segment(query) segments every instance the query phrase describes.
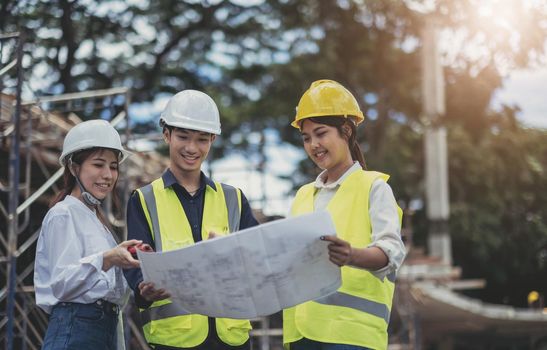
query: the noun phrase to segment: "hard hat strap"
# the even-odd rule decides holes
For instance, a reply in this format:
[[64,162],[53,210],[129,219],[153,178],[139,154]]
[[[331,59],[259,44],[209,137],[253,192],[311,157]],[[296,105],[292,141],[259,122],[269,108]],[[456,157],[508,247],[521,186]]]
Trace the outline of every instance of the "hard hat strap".
[[69,157],[67,164],[68,163],[69,170],[74,177],[79,187],[81,192],[81,196],[84,203],[90,206],[96,206],[100,205],[102,201],[99,199],[95,197],[89,192],[88,192],[80,181],[78,176],[73,168],[72,155],[72,153]]

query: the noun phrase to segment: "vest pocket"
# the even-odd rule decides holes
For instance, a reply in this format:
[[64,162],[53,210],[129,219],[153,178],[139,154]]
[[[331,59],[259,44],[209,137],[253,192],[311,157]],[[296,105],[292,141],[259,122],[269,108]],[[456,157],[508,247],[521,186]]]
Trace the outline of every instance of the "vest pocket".
[[236,346],[244,344],[249,338],[249,331],[253,328],[248,320],[244,320],[221,318],[216,318],[216,323],[217,333],[219,337],[223,342],[232,346]]

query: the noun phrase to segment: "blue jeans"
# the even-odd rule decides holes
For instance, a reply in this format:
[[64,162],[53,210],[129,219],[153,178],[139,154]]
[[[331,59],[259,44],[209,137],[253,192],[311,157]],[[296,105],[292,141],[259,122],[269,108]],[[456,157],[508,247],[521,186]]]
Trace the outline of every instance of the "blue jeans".
[[112,350],[116,350],[117,345],[116,332],[118,318],[117,313],[117,309],[112,304],[103,302],[90,304],[69,303],[63,302],[53,307],[43,345],[42,350],[95,350],[99,349]]
[[371,349],[354,345],[340,344],[336,344],[324,343],[315,341],[308,339],[304,338],[293,343],[290,343],[290,350],[371,350]]

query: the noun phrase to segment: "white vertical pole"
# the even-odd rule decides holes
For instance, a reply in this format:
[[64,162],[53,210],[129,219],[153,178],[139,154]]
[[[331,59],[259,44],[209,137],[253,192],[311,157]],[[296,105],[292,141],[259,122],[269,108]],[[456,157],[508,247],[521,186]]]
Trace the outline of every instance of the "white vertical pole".
[[450,210],[449,206],[448,173],[446,129],[437,123],[439,117],[445,113],[444,79],[437,44],[437,32],[433,19],[427,18],[423,33],[422,64],[422,82],[423,110],[426,127],[424,140],[425,156],[425,173],[427,214],[430,229],[428,240],[429,254],[440,258],[445,264],[452,264],[451,241],[448,228],[448,222]]

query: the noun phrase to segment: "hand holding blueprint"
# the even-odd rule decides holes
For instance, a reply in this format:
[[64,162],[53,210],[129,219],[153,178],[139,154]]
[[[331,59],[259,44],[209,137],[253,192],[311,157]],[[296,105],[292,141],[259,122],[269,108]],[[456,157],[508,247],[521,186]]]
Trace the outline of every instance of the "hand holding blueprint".
[[156,253],[138,252],[144,280],[155,284],[156,288],[164,288],[172,294],[171,300],[190,314],[199,314],[215,317],[223,317],[244,319],[268,315],[303,302],[319,298],[334,292],[341,286],[340,268],[328,260],[328,242],[319,240],[319,236],[335,234],[335,228],[328,212],[324,211],[276,221],[172,251]]

